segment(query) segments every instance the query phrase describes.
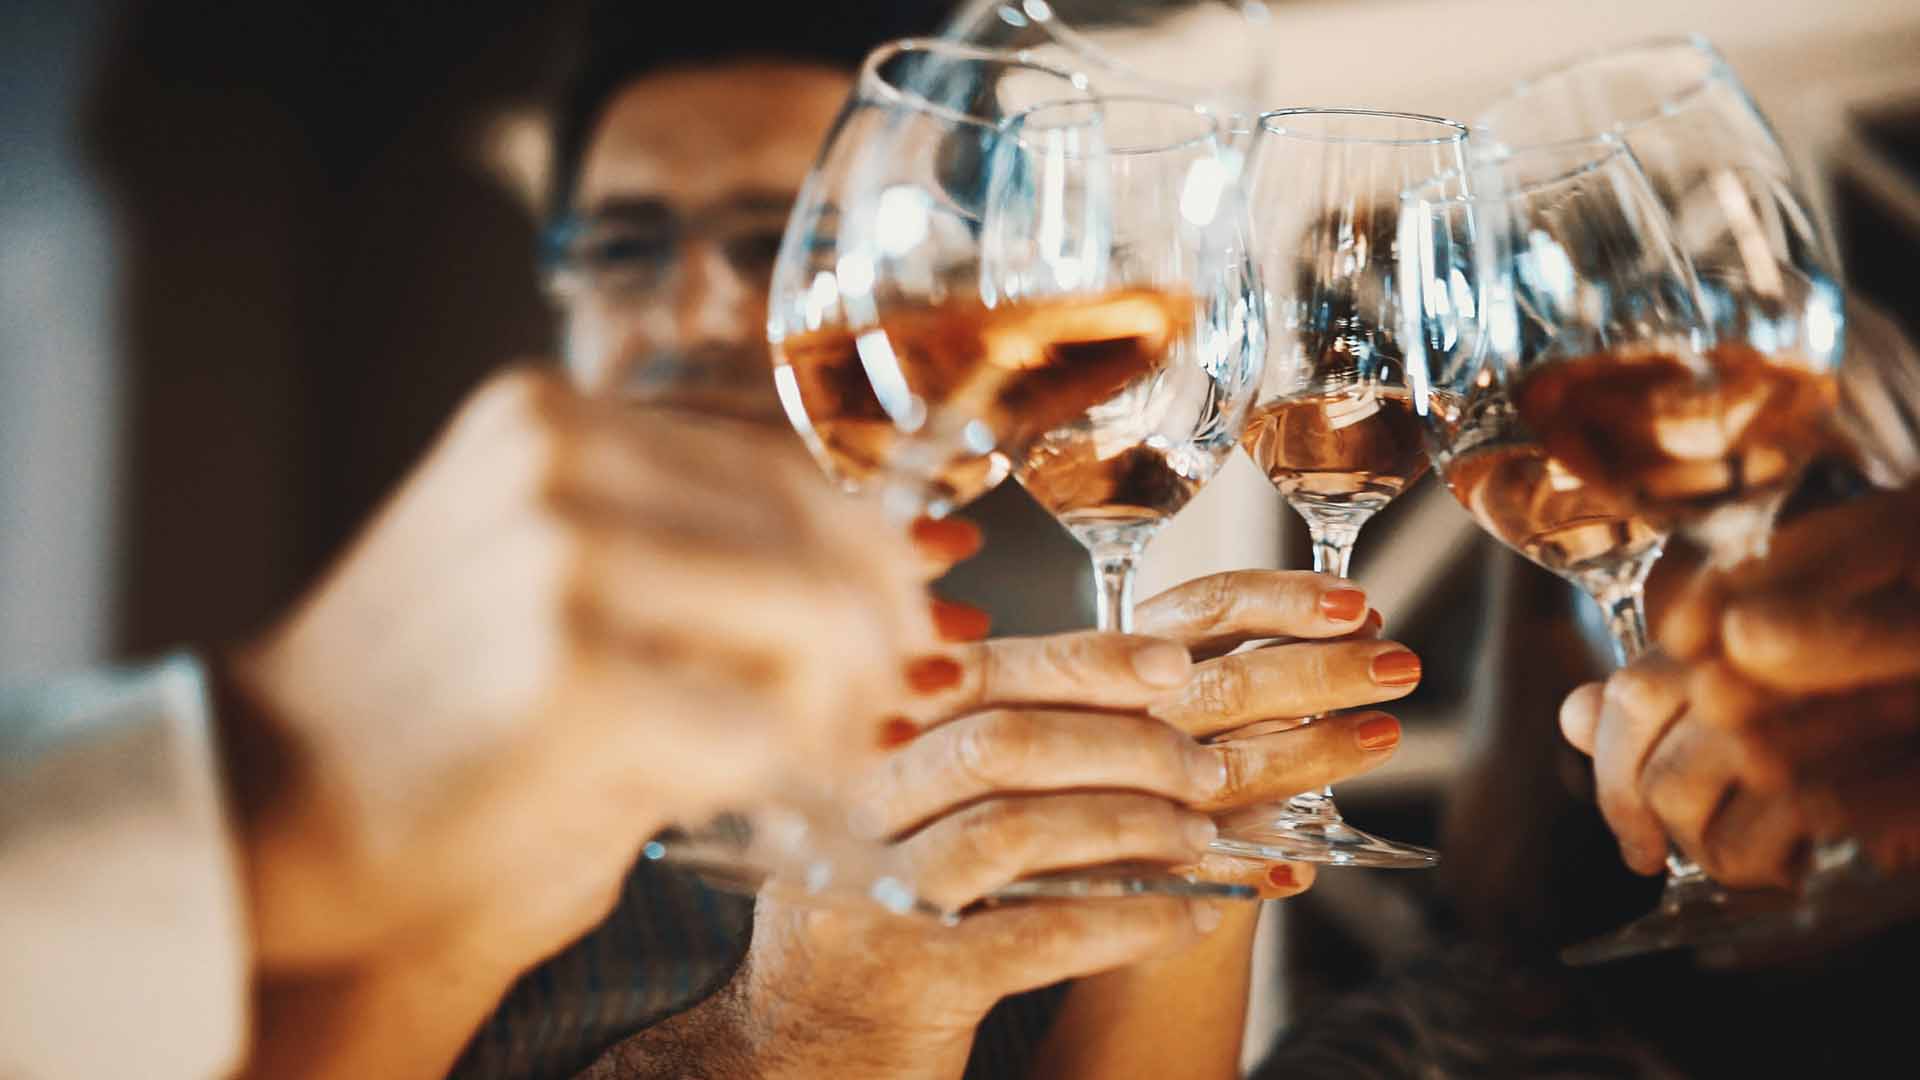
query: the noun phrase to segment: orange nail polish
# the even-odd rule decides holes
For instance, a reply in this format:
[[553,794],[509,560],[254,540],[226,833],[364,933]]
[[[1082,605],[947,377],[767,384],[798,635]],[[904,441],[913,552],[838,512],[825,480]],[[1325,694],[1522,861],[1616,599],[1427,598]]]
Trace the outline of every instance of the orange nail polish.
[[892,716],[883,722],[878,739],[879,746],[884,749],[891,749],[912,741],[919,732],[919,727],[906,717]]
[[934,656],[917,659],[908,663],[905,669],[906,682],[915,693],[930,693],[954,687],[960,683],[963,673],[960,664],[950,658]]
[[1370,631],[1376,631],[1384,627],[1384,616],[1376,609],[1369,609],[1366,623],[1364,625],[1363,629]]
[[1421,661],[1412,651],[1400,650],[1376,656],[1371,663],[1370,671],[1371,677],[1377,684],[1385,686],[1407,686],[1420,682],[1422,670]]
[[936,519],[919,517],[910,527],[910,536],[915,543],[930,554],[954,562],[966,559],[979,551],[983,542],[983,535],[978,527],[967,521],[955,518]]
[[1399,722],[1394,717],[1384,714],[1378,714],[1362,722],[1355,730],[1356,739],[1362,750],[1377,751],[1392,748],[1401,740],[1401,728]]
[[1269,870],[1267,877],[1271,886],[1284,889],[1295,887],[1296,883],[1293,867],[1285,864],[1275,866]]
[[945,600],[937,597],[929,601],[937,634],[944,640],[952,642],[976,641],[985,637],[990,629],[992,619],[986,612],[972,605]]
[[1351,621],[1359,618],[1368,610],[1365,593],[1359,590],[1343,588],[1329,591],[1320,598],[1319,606],[1324,616],[1332,620],[1343,622]]

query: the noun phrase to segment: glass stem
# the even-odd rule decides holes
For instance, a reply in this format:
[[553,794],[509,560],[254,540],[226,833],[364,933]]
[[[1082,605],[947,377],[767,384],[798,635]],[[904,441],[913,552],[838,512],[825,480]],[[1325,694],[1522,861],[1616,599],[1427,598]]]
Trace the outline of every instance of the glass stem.
[[1648,634],[1642,584],[1638,579],[1619,583],[1594,594],[1594,598],[1601,607],[1604,614],[1618,665],[1624,667],[1640,657],[1648,649]]
[[1309,520],[1314,571],[1344,578],[1348,576],[1352,554],[1360,529],[1359,524]]
[[1095,574],[1098,630],[1131,633],[1133,628],[1134,587],[1142,546],[1137,543],[1114,542],[1089,547],[1089,551]]
[[[1316,572],[1344,578],[1348,577],[1352,555],[1360,529],[1360,524],[1343,521],[1328,521],[1307,517],[1312,549],[1313,567]],[[1288,806],[1295,814],[1321,816],[1338,816],[1332,804],[1333,788],[1329,785],[1317,792],[1302,792],[1288,799]],[[1302,717],[1302,723],[1309,723],[1317,717]]]

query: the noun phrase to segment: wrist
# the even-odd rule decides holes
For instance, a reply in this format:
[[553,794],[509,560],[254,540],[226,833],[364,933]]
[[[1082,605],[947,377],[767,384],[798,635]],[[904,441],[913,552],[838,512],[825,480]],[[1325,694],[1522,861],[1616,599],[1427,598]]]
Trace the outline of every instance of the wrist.
[[969,1024],[930,1021],[892,1003],[854,994],[838,996],[795,993],[776,975],[755,964],[751,953],[726,989],[741,1039],[761,1080],[803,1080],[824,1075],[867,1074],[906,1080],[957,1077],[964,1071],[976,1026],[987,1010],[983,1007]]

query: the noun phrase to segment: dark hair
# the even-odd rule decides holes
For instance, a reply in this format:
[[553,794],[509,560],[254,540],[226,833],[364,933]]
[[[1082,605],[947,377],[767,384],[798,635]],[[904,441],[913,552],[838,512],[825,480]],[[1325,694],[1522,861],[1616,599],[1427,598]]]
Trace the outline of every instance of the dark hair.
[[583,16],[554,112],[551,176],[546,209],[551,217],[569,210],[586,147],[609,101],[629,82],[654,70],[756,58],[809,62],[851,71],[874,46],[892,38],[932,32],[951,4],[938,0],[761,0],[743,5],[712,0],[665,0],[674,9],[671,21],[647,0],[591,0]]

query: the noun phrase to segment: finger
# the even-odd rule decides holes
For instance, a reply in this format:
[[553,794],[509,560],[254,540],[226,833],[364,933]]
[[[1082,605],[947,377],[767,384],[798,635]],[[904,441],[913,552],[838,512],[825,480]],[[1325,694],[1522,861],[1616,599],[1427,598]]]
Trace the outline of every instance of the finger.
[[1703,657],[1692,665],[1688,678],[1686,694],[1689,702],[1689,715],[1692,720],[1726,730],[1740,730],[1759,722],[1775,708],[1779,699],[1751,681],[1721,657]]
[[1688,855],[1706,865],[1716,856],[1704,841],[1707,832],[1721,816],[1739,790],[1738,741],[1728,733],[1683,719],[1672,725],[1652,749],[1640,774],[1640,794],[1657,818],[1668,839]]
[[896,835],[972,801],[992,795],[1053,792],[1092,788],[1144,792],[1192,804],[1213,796],[1225,782],[1224,765],[1213,752],[1163,724],[1139,715],[998,710],[975,714],[925,732],[855,780],[851,794],[863,827],[879,835]]
[[1091,793],[994,798],[971,805],[933,821],[900,844],[914,873],[917,888],[928,901],[943,910],[958,911],[996,889],[1026,877],[1055,870],[1128,862],[1180,865],[1200,856],[1218,832],[1211,819],[1158,797],[1116,793]]
[[1377,711],[1323,717],[1287,732],[1221,741],[1211,748],[1226,765],[1227,781],[1220,793],[1198,804],[1202,809],[1219,810],[1276,802],[1304,791],[1315,790],[1379,766],[1391,756],[1401,737],[1400,725],[1394,717]]
[[1794,783],[1828,779],[1857,770],[1862,762],[1886,759],[1920,735],[1920,685],[1912,682],[1832,696],[1799,700],[1776,708],[1768,719],[1753,726],[1748,735],[1748,756],[1758,767],[1748,781],[1765,789],[1782,789]]
[[1568,743],[1590,757],[1595,754],[1595,741],[1604,699],[1604,685],[1600,683],[1588,683],[1577,688],[1563,701],[1559,714],[1560,727]]
[[1593,741],[1596,797],[1602,814],[1620,844],[1626,864],[1637,873],[1656,874],[1663,865],[1666,834],[1641,792],[1639,777],[1649,755],[1680,716],[1683,706],[1684,671],[1656,653],[1611,676],[1604,689],[1601,715]]
[[[1770,537],[1766,556],[1739,564],[1723,573],[1725,587],[1732,594],[1745,594],[1818,580],[1840,595],[1851,595],[1877,588],[1900,575],[1914,546],[1911,528],[1916,499],[1910,492],[1885,492],[1816,510],[1783,525]],[[1846,558],[1835,559],[1835,551],[1844,549]]]
[[930,720],[951,717],[990,707],[1062,705],[1097,708],[1139,708],[1187,680],[1192,664],[1185,649],[1174,643],[1150,638],[1099,632],[1083,632],[1042,637],[992,639],[925,660],[922,678],[910,680],[920,696],[914,708]]
[[1860,685],[1920,677],[1920,608],[1905,591],[1833,606],[1799,594],[1766,594],[1730,602],[1722,621],[1723,648],[1731,665],[1760,685],[1794,693],[1832,693]]
[[1702,866],[1717,882],[1732,888],[1791,888],[1804,867],[1812,836],[1810,821],[1797,800],[1780,793],[1759,793],[1740,786],[1705,830],[1702,845]]
[[983,533],[977,525],[960,518],[937,519],[921,516],[910,525],[909,535],[922,560],[923,569],[928,580],[939,576],[957,564],[977,554],[984,542]]
[[1191,944],[1220,926],[1224,913],[1218,902],[1164,897],[1142,897],[1125,899],[1061,902],[1044,901],[988,908],[967,916],[959,925],[936,940],[950,969],[970,972],[969,986],[991,987],[993,999],[1129,965]]
[[1314,867],[1307,863],[1269,862],[1214,853],[1208,853],[1198,864],[1183,869],[1202,880],[1225,884],[1242,885],[1256,890],[1261,900],[1284,899],[1304,892],[1311,888],[1316,878]]
[[1235,571],[1196,579],[1161,593],[1136,607],[1135,625],[1138,632],[1180,641],[1200,656],[1222,655],[1248,640],[1271,637],[1328,638],[1352,633],[1364,623],[1368,610],[1365,593],[1345,579],[1303,571]]
[[991,618],[987,612],[972,605],[935,597],[929,600],[936,632],[941,640],[950,643],[963,643],[977,641],[986,637],[991,627]]
[[1412,692],[1422,673],[1418,656],[1393,641],[1356,640],[1331,642],[1302,642],[1210,659],[1196,667],[1186,685],[1157,702],[1151,710],[1156,717],[1199,737],[1229,730],[1269,717],[1307,716],[1398,699]]

